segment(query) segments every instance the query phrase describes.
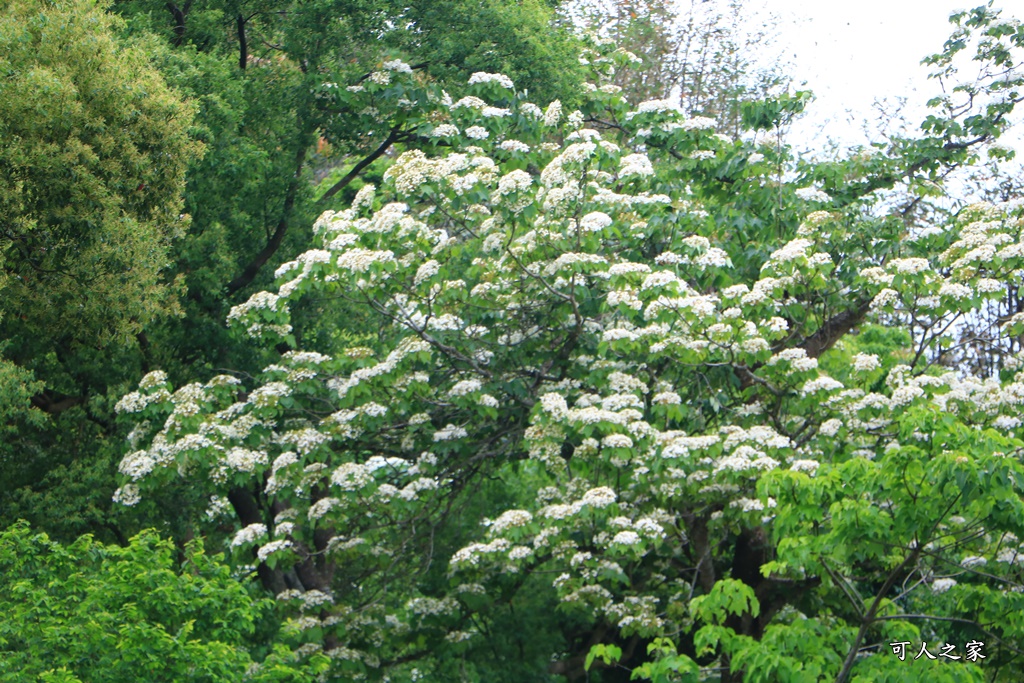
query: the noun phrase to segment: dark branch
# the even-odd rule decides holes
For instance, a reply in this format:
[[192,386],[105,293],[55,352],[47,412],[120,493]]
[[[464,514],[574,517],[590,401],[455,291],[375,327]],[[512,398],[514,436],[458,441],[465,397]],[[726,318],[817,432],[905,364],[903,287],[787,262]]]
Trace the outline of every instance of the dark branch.
[[247,65],[248,57],[247,41],[245,29],[246,20],[240,12],[237,17],[237,31],[239,43],[239,68],[244,71]]
[[73,396],[53,397],[43,392],[32,397],[30,401],[33,406],[51,415],[55,415],[60,413],[75,406],[83,404],[87,400],[85,396]]
[[378,148],[369,155],[360,161],[342,178],[324,193],[317,202],[321,204],[331,198],[351,182],[368,166],[387,152],[387,150],[401,137],[401,132],[398,126],[392,128],[387,137]]
[[816,358],[833,346],[838,340],[863,321],[870,309],[871,300],[862,300],[852,307],[826,320],[819,329],[801,342],[798,346],[806,351],[808,357]]
[[186,19],[193,0],[187,0],[184,5],[180,8],[172,2],[168,1],[165,5],[171,13],[175,23],[173,30],[175,35],[172,44],[176,47],[180,46],[184,40],[186,25]]
[[280,247],[288,228],[295,201],[307,149],[307,145],[301,144],[296,156],[295,171],[287,189],[285,200],[277,227],[265,246],[249,264],[245,266],[241,274],[227,285],[229,295],[233,294],[250,284],[255,278],[259,271],[276,252]]

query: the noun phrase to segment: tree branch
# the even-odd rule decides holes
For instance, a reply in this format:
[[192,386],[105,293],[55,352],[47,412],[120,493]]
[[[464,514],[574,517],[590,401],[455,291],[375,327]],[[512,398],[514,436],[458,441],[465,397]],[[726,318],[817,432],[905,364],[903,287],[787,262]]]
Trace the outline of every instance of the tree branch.
[[237,16],[237,32],[239,43],[239,68],[244,71],[247,65],[248,57],[247,41],[245,29],[246,20],[240,12]]
[[318,199],[317,203],[322,204],[332,197],[345,187],[361,173],[364,169],[386,153],[393,143],[397,141],[401,135],[400,127],[396,126],[391,129],[386,139],[382,142],[380,146],[369,155],[360,161],[342,178],[330,188]]
[[175,23],[173,30],[175,34],[172,44],[176,47],[180,46],[184,40],[186,25],[186,19],[193,0],[186,0],[185,4],[180,8],[169,0],[165,5],[171,13]]
[[798,346],[806,351],[808,357],[817,358],[831,347],[843,336],[863,321],[870,309],[871,300],[862,300],[852,307],[826,320],[819,329],[801,342]]
[[903,571],[917,560],[920,552],[919,548],[915,548],[889,575],[881,588],[877,593],[869,609],[864,615],[854,641],[848,652],[835,683],[845,683],[849,677],[858,652],[868,629],[876,620],[876,615],[882,601]]
[[55,415],[60,413],[75,406],[83,404],[87,400],[85,396],[66,396],[59,398],[52,397],[43,392],[32,397],[30,401],[33,406],[49,414]]
[[228,295],[233,294],[250,284],[254,280],[260,269],[276,252],[279,248],[287,231],[295,201],[307,149],[307,145],[301,144],[296,155],[295,171],[287,189],[284,205],[278,225],[265,246],[250,263],[246,265],[241,274],[227,285]]

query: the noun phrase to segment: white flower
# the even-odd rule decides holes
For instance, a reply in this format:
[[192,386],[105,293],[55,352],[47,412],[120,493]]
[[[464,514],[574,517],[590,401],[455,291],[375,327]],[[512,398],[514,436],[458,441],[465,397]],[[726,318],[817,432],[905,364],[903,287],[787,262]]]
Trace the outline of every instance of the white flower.
[[514,170],[501,177],[498,183],[498,193],[503,196],[516,192],[522,192],[530,189],[533,182],[532,176],[528,173],[522,170]]
[[656,112],[673,111],[678,111],[672,101],[668,99],[652,100],[641,102],[638,106],[636,111],[627,113],[625,118],[629,120],[639,114]]
[[137,451],[124,457],[119,466],[120,473],[131,478],[133,481],[137,481],[151,472],[158,462],[147,451]]
[[1017,549],[1009,547],[1003,547],[997,554],[995,561],[1012,564],[1024,564],[1024,553]]
[[502,74],[494,74],[482,72],[475,72],[470,77],[468,81],[469,85],[480,83],[496,83],[502,87],[508,89],[514,89],[514,83],[509,77]]
[[941,578],[933,580],[931,587],[934,593],[944,593],[957,584],[957,580],[950,578]]
[[461,397],[478,391],[481,389],[482,385],[480,381],[475,379],[458,381],[448,392],[448,397]]
[[806,250],[813,245],[813,241],[803,238],[796,238],[788,243],[782,248],[773,252],[770,257],[771,261],[777,263],[785,263],[802,257],[806,257]]
[[450,441],[466,437],[468,433],[464,428],[449,424],[440,430],[434,433],[433,438],[434,442],[445,441]]
[[852,358],[853,368],[859,372],[869,372],[878,369],[881,365],[878,356],[874,354],[857,353]]
[[635,531],[629,530],[625,530],[617,533],[612,540],[612,544],[621,545],[627,545],[631,546],[639,544],[641,541],[641,537]]
[[967,556],[960,563],[962,567],[967,568],[981,567],[987,565],[987,559],[979,556]]
[[616,502],[616,496],[613,490],[608,487],[598,487],[589,490],[585,493],[580,502],[595,508],[603,508]]
[[532,555],[533,551],[529,548],[524,546],[514,546],[509,552],[509,560],[519,560],[524,559]]
[[113,502],[130,507],[136,505],[141,499],[140,492],[138,486],[134,484],[125,484],[116,490],[112,497]]
[[259,548],[257,552],[257,556],[260,562],[265,562],[269,556],[275,553],[286,549],[292,547],[293,544],[291,540],[283,539],[285,540],[275,540],[268,543]]
[[646,291],[655,288],[659,288],[677,281],[678,279],[675,274],[670,271],[657,271],[650,274],[646,277],[641,285],[641,291]]
[[800,188],[795,190],[795,193],[798,198],[808,201],[823,202],[827,202],[831,201],[831,197],[826,193],[816,188],[810,187]]
[[568,406],[564,397],[558,394],[553,393],[549,393],[541,396],[541,405],[543,410],[555,419],[563,419],[568,416]]
[[611,225],[613,221],[610,216],[602,212],[591,212],[583,217],[580,221],[579,226],[581,230],[588,232],[599,232]]
[[780,361],[788,361],[793,371],[802,372],[808,371],[817,368],[817,359],[807,357],[805,349],[799,348],[790,348],[781,351],[770,358],[767,363],[770,366],[776,365]]
[[625,178],[631,176],[638,176],[642,177],[651,176],[655,173],[650,160],[646,154],[638,153],[628,155],[621,158],[620,163],[619,178]]
[[422,282],[431,278],[439,272],[439,263],[435,260],[431,259],[423,263],[417,270],[414,280],[414,285],[420,285]]
[[561,117],[562,107],[560,100],[553,100],[544,112],[543,121],[544,125],[549,126],[553,126],[557,125]]
[[973,295],[973,290],[968,286],[963,284],[946,282],[942,284],[939,290],[939,295],[949,297],[956,300],[970,299]]
[[412,69],[410,65],[398,59],[387,61],[381,65],[384,69],[398,73],[412,73]]
[[458,136],[460,133],[459,129],[454,125],[445,123],[447,124],[441,124],[435,127],[430,133],[430,137],[449,137]]
[[[139,388],[143,390],[165,386],[167,380],[167,374],[163,371],[157,370],[148,373],[139,381]],[[263,293],[273,298],[275,302],[277,297],[264,291]],[[258,295],[254,295],[251,299],[256,297]]]
[[1019,418],[1010,416],[999,416],[992,422],[992,426],[998,429],[1007,431],[1010,430],[1015,429],[1021,425],[1023,421]]
[[893,259],[888,263],[888,267],[895,270],[897,273],[906,274],[916,274],[924,272],[930,269],[930,264],[928,260],[924,258],[909,258]]
[[254,451],[238,447],[232,447],[223,458],[224,464],[231,469],[240,472],[253,473],[258,465],[266,465],[268,458],[267,453],[260,451]]
[[910,403],[924,395],[924,390],[918,386],[914,385],[905,385],[894,390],[890,399],[890,403],[892,407],[899,407]]
[[649,517],[645,517],[637,520],[633,523],[633,528],[642,534],[649,537],[656,538],[664,538],[666,534],[660,523]]
[[873,309],[884,308],[893,305],[899,300],[899,293],[890,288],[885,288],[878,292],[872,301],[871,306]]
[[667,391],[669,392],[661,392],[656,394],[652,397],[651,402],[654,405],[677,405],[681,404],[681,398],[679,394],[675,392]]
[[532,516],[528,511],[522,510],[510,510],[505,512],[490,524],[490,531],[495,534],[501,533],[509,528],[524,526],[532,521]]
[[319,500],[311,506],[308,512],[308,518],[311,520],[318,520],[328,512],[342,503],[338,498],[327,497]]
[[633,445],[633,441],[628,436],[621,434],[610,434],[602,439],[602,446],[606,448],[631,448]]
[[540,119],[543,115],[543,113],[537,105],[529,102],[525,102],[519,106],[520,113],[534,119]]
[[730,508],[740,508],[743,512],[762,511],[765,509],[764,503],[757,499],[752,499],[743,497],[730,502]]
[[481,140],[489,138],[489,132],[484,128],[480,126],[471,126],[465,130],[465,136],[471,139]]
[[815,474],[820,465],[819,461],[807,459],[799,459],[793,461],[790,467],[791,470],[799,472],[805,472],[812,476]]
[[[297,596],[303,601],[302,609],[305,610],[318,607],[324,605],[329,605],[334,603],[333,597],[327,593],[313,589],[301,593]],[[281,599],[279,594],[278,599]]]
[[530,150],[530,146],[518,140],[506,140],[498,145],[500,149],[511,152],[515,152],[528,153]]
[[468,96],[463,98],[451,105],[451,109],[467,108],[474,109],[482,109],[488,104],[483,100],[474,96]]
[[231,547],[237,547],[243,545],[249,545],[266,536],[267,534],[267,529],[266,525],[259,523],[255,523],[247,526],[237,532],[231,542]]
[[990,293],[1001,292],[1005,289],[1003,283],[998,280],[990,278],[981,278],[977,284],[977,290],[982,293]]
[[[708,117],[698,116],[694,116],[682,122],[681,127],[685,130],[706,130],[713,129],[716,124],[714,119]],[[643,108],[643,104],[641,104],[641,109]]]
[[334,486],[346,491],[354,491],[365,486],[373,481],[372,476],[369,470],[365,465],[357,463],[343,463],[331,474],[331,481]]
[[824,375],[806,382],[801,391],[805,395],[813,394],[822,391],[833,391],[843,388],[843,384],[832,378]]
[[830,437],[835,436],[842,427],[843,425],[842,421],[836,418],[832,418],[822,423],[818,432],[825,436]]
[[506,117],[511,115],[510,109],[487,106],[481,110],[481,115],[485,117],[498,118]]

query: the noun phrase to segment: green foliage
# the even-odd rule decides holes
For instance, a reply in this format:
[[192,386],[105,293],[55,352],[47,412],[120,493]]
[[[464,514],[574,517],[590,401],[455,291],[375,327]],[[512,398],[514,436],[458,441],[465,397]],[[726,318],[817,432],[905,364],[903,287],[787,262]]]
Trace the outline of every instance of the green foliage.
[[605,665],[609,665],[618,662],[622,655],[622,649],[614,645],[600,644],[596,644],[591,648],[586,657],[584,665],[584,669],[589,671],[595,659],[600,658]]
[[633,670],[630,680],[649,680],[653,683],[696,683],[702,680],[699,666],[688,656],[678,654],[674,643],[669,638],[655,638],[647,647],[647,654],[652,659]]
[[797,116],[803,112],[813,96],[809,91],[797,91],[791,94],[785,93],[772,100],[749,102],[744,102],[741,107],[742,123],[745,129],[759,131],[769,131],[789,125]]
[[158,318],[181,311],[176,300],[180,289],[167,274],[172,245],[188,228],[188,216],[182,213],[185,169],[196,159],[201,146],[188,136],[194,110],[169,89],[142,51],[124,46],[114,37],[121,24],[94,2],[7,0],[0,4],[0,236],[0,378],[0,503],[8,523],[19,510],[31,518],[67,523],[72,532],[103,527],[96,521],[111,517],[109,498],[99,503],[90,495],[79,509],[67,491],[26,510],[12,499],[26,486],[43,488],[48,473],[65,466],[94,471],[96,463],[70,463],[77,452],[106,453],[106,471],[82,490],[108,492],[114,454],[103,426],[105,392],[138,373],[140,361],[133,351],[138,333]]
[[207,555],[198,541],[180,550],[150,531],[135,537],[124,547],[102,545],[86,535],[68,546],[55,543],[44,534],[34,533],[24,524],[16,524],[0,534],[0,608],[5,616],[0,626],[0,681],[12,683],[35,679],[66,683],[126,683],[139,680],[142,671],[161,680],[234,683],[239,680],[293,682],[311,680],[287,663],[280,652],[273,652],[262,667],[253,667],[251,652],[260,648],[253,637],[257,623],[269,616],[269,601],[254,598],[218,556]]
[[5,225],[0,247],[5,307],[0,309],[7,339],[17,339],[20,348],[37,346],[30,338],[58,338],[67,343],[121,343],[159,313],[174,309],[173,291],[162,285],[160,271],[167,265],[170,240],[184,233],[188,218],[180,215],[183,173],[199,148],[187,135],[193,111],[169,90],[141,51],[119,47],[111,32],[116,24],[97,4],[84,2],[37,3],[30,0],[6,0],[0,7],[0,139],[0,221]]
[[[0,219],[10,222],[10,235],[0,235],[0,337],[18,380],[0,382],[0,413],[15,432],[0,444],[0,505],[8,522],[21,516],[67,540],[89,530],[111,540],[153,523],[182,538],[200,514],[187,492],[169,491],[165,500],[126,516],[110,511],[111,479],[122,443],[110,409],[129,384],[154,366],[164,368],[177,383],[208,376],[220,367],[254,375],[277,354],[237,339],[222,323],[229,308],[247,287],[270,284],[276,263],[297,254],[310,239],[309,226],[331,198],[319,201],[327,188],[350,200],[347,184],[364,173],[378,178],[388,163],[386,157],[368,169],[352,168],[397,131],[385,147],[428,145],[430,106],[425,97],[458,88],[473,71],[507,71],[537,94],[573,96],[580,70],[572,35],[551,27],[551,9],[539,2],[354,3],[346,1],[299,3],[285,10],[262,3],[119,1],[109,7],[70,2],[47,5],[8,0],[0,36],[1,62],[17,76],[0,83],[0,165],[13,164],[0,182]],[[331,299],[297,305],[294,336],[310,348],[337,348],[367,317],[343,300]],[[357,82],[397,56],[417,65],[415,81],[376,91],[377,97],[353,110],[336,84]],[[317,195],[312,181],[334,169],[335,181]],[[146,515],[162,508],[180,512],[172,521]]]

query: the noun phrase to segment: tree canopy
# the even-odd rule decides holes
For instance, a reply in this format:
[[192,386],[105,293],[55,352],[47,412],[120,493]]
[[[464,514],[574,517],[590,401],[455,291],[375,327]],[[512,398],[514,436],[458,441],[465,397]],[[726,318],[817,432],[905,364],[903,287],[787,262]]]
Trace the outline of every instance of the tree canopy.
[[[672,91],[636,102],[655,82],[627,86],[640,57],[605,35],[576,35],[542,2],[220,4],[123,2],[104,8],[69,3],[5,5],[0,37],[13,103],[0,96],[3,163],[21,160],[0,201],[11,234],[0,257],[12,303],[1,303],[0,496],[6,529],[0,540],[0,680],[120,681],[152,669],[167,680],[560,682],[1019,681],[1024,637],[1023,312],[1016,294],[1024,267],[1024,202],[1006,185],[1000,201],[976,201],[947,179],[984,159],[996,170],[1014,154],[998,143],[1024,94],[1024,27],[989,5],[952,14],[953,36],[930,58],[940,94],[920,130],[822,160],[794,156],[777,133],[811,103],[809,92],[706,97],[704,111],[681,111]],[[645,46],[651,17],[616,18],[618,36]],[[711,80],[727,90],[739,82],[716,72]],[[25,282],[48,277],[54,292]]]
[[[151,531],[135,536],[126,547],[105,546],[86,536],[65,547],[42,534],[34,534],[23,524],[17,524],[0,533],[0,602],[5,616],[0,633],[0,681],[13,683],[30,679],[55,683],[126,683],[138,680],[141,671],[157,680],[217,682],[248,680],[295,682],[313,680],[289,667],[282,651],[274,652],[257,632],[272,608],[266,599],[255,598],[219,559],[205,554],[199,542],[190,543],[180,557],[174,544]],[[251,675],[252,658],[270,652],[259,675]]]
[[[227,318],[266,349],[294,346],[290,312],[303,298],[339,299],[378,321],[357,341],[330,351],[287,350],[255,379],[226,374],[176,387],[157,371],[117,405],[134,419],[137,448],[122,460],[118,500],[129,507],[170,484],[208,494],[210,516],[233,520],[226,541],[282,604],[301,605],[305,594],[333,596],[317,617],[294,616],[311,651],[327,653],[337,678],[489,680],[508,626],[502,607],[543,594],[556,607],[548,663],[528,675],[578,679],[601,663],[600,680],[984,680],[990,670],[1010,676],[1020,643],[1018,554],[1022,529],[1019,357],[1006,352],[997,376],[948,366],[949,330],[1004,296],[1020,269],[1021,205],[973,204],[928,227],[884,203],[881,191],[900,183],[913,187],[967,163],[999,136],[1022,92],[1018,64],[1024,31],[985,6],[952,16],[958,33],[931,61],[952,78],[955,53],[972,45],[974,62],[990,75],[937,100],[921,134],[829,163],[793,162],[782,148],[715,133],[713,119],[684,116],[663,99],[631,105],[608,79],[634,57],[597,38],[583,53],[593,72],[576,108],[534,105],[507,76],[476,72],[463,93],[434,106],[423,145],[394,158],[378,188],[366,184],[344,211],[326,211],[315,224],[313,248],[277,269],[277,285],[234,307]],[[415,70],[394,60],[347,89],[354,107],[414,86]],[[960,665],[926,659],[901,668],[889,642],[959,646]],[[800,94],[748,108],[748,127],[772,127],[807,103]],[[1019,314],[996,333],[1001,340],[1018,334]]]

